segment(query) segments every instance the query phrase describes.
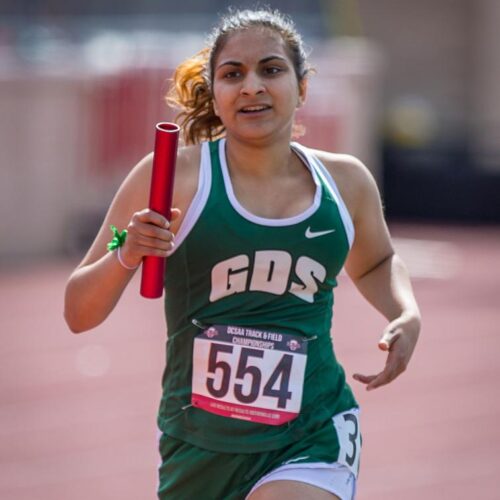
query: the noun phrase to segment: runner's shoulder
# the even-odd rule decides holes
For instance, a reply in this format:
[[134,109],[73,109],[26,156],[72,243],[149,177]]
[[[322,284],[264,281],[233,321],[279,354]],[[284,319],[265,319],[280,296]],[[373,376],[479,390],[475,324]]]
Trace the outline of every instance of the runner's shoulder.
[[369,170],[361,160],[353,155],[341,153],[334,153],[316,149],[312,149],[311,152],[322,162],[329,172],[334,178],[335,181],[364,184],[373,180],[373,176]]
[[178,151],[177,160],[177,166],[181,175],[192,175],[193,173],[197,174],[199,169],[201,157],[201,144],[194,145],[190,145],[184,146],[179,147]]
[[[178,171],[182,175],[194,169],[198,170],[201,154],[201,145],[190,145],[188,146],[182,146],[178,148],[176,160],[176,174]],[[146,177],[151,176],[154,159],[154,150],[143,157],[134,167],[131,172],[132,176]]]
[[334,180],[338,188],[352,218],[354,219],[359,208],[367,199],[376,199],[379,195],[377,186],[374,177],[362,161],[353,155],[334,153],[318,150],[312,150],[312,152],[324,165]]

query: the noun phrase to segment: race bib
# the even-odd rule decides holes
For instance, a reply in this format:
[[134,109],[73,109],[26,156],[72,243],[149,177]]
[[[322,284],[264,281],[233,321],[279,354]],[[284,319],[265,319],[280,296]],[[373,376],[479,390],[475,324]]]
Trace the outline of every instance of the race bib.
[[193,406],[218,415],[271,425],[280,425],[296,418],[300,411],[302,399],[307,353],[307,341],[297,335],[272,332],[253,328],[224,325],[213,325],[194,338],[193,356],[192,401]]
[[358,474],[361,444],[361,436],[359,426],[359,409],[353,409],[339,414],[333,417],[333,422],[336,429],[340,447],[338,459],[338,462],[348,467],[356,478]]

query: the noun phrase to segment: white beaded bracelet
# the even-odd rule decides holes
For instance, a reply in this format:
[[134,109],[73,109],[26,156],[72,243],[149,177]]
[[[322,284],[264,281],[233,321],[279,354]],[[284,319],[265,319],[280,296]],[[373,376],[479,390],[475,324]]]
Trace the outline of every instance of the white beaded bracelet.
[[136,267],[128,266],[123,260],[121,254],[121,247],[118,247],[116,252],[117,258],[122,267],[128,270],[136,270],[139,266],[140,265],[134,266]]

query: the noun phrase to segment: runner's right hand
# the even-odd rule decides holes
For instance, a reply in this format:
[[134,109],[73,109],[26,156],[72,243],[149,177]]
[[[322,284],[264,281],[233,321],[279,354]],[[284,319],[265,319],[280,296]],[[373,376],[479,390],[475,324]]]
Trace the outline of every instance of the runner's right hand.
[[[170,226],[170,222],[162,215],[148,208],[133,213],[127,228],[127,238],[121,250],[121,256],[125,264],[131,267],[137,267],[145,256],[149,256],[166,257],[168,253],[174,246],[174,234],[169,230]],[[179,209],[171,209],[172,216],[171,220],[175,220],[180,214]]]

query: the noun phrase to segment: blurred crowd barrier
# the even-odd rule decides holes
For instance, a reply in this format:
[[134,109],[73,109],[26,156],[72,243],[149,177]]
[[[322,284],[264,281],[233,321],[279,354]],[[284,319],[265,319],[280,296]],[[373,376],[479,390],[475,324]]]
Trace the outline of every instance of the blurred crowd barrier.
[[[68,252],[80,253],[93,237],[119,183],[136,163],[153,148],[155,122],[174,119],[174,114],[163,101],[173,67],[154,66],[148,67],[124,66],[111,72],[94,71],[50,73],[38,68],[0,73],[0,149],[2,156],[2,167],[0,171],[0,259],[33,258]],[[365,40],[336,40],[321,47],[313,61],[317,71],[310,81],[307,103],[298,113],[298,122],[306,126],[306,135],[298,139],[307,146],[357,155],[366,163],[378,180],[380,176],[376,142],[380,83],[383,63],[377,51]]]

